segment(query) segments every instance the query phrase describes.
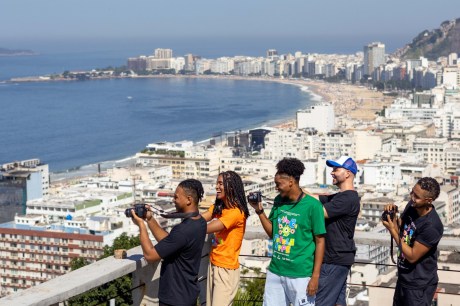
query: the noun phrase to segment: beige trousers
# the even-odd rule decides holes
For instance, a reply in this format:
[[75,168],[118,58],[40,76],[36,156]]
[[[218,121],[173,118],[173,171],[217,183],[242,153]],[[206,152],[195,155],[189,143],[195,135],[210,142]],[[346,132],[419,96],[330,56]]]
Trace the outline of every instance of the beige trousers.
[[206,306],[225,306],[233,304],[233,300],[237,292],[240,276],[240,272],[239,268],[234,270],[230,269],[223,268],[215,266],[210,263],[208,268],[207,281],[207,289]]

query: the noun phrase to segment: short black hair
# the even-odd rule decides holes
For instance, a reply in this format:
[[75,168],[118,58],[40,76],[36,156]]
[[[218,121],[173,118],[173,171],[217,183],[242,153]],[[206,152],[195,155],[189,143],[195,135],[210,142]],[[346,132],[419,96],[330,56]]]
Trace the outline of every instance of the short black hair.
[[197,204],[200,202],[203,197],[204,193],[204,190],[201,182],[195,179],[187,179],[181,182],[177,185],[184,189],[185,193],[193,198],[194,203]]
[[424,177],[420,179],[419,179],[417,183],[421,188],[422,189],[429,192],[431,198],[434,200],[439,197],[440,191],[440,187],[439,183],[433,178],[431,177]]
[[305,169],[304,165],[299,159],[295,158],[284,158],[278,162],[276,166],[277,170],[277,175],[287,175],[292,177],[298,182]]

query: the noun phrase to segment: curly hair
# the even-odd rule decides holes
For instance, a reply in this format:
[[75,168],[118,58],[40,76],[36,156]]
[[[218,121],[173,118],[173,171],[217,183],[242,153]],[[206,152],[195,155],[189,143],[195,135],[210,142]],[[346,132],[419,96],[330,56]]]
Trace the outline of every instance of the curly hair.
[[304,165],[301,161],[296,158],[284,158],[278,162],[276,166],[277,170],[276,175],[287,175],[292,177],[298,182],[305,169]]
[[433,178],[429,177],[424,177],[420,179],[419,179],[417,183],[421,188],[422,189],[429,192],[431,198],[434,200],[439,196],[440,192],[440,186],[438,182]]
[[[244,187],[241,177],[237,173],[233,171],[220,172],[219,176],[222,176],[225,193],[225,196],[229,205],[233,207],[237,207],[240,211],[244,213],[246,219],[250,216],[248,206],[245,194]],[[220,199],[216,199],[212,215],[221,215],[224,208],[224,202]]]
[[195,179],[187,179],[181,182],[177,185],[184,189],[185,193],[193,198],[194,203],[197,204],[202,200],[204,194],[204,190],[201,182]]

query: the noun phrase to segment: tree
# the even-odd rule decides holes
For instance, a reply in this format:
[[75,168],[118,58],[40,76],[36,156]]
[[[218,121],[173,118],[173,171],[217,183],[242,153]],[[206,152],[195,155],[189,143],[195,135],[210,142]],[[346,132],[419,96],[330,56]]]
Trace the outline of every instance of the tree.
[[[262,305],[264,291],[265,285],[265,275],[262,273],[260,268],[251,268],[251,271],[248,269],[243,269],[241,273],[243,277],[240,282],[241,283],[241,287],[238,291],[233,304],[235,306],[257,306]],[[252,272],[253,277],[244,277],[250,273],[249,272]]]
[[[114,297],[116,305],[132,305],[132,295],[131,291],[132,281],[132,276],[129,274],[102,285],[89,291],[72,298],[67,301],[67,305],[94,305],[107,304]],[[125,233],[123,233],[118,237],[116,238],[111,246],[104,246],[103,253],[99,259],[102,259],[113,255],[115,249],[130,249],[139,245],[140,245],[140,240],[138,236],[129,236]],[[90,262],[83,258],[74,258],[71,262],[71,267],[73,271],[84,266]]]

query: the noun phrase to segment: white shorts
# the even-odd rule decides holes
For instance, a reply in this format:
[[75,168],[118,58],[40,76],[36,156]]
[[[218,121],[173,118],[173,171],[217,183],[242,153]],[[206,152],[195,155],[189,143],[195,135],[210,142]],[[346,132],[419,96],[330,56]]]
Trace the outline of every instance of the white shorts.
[[267,274],[263,302],[263,306],[282,306],[284,305],[289,306],[291,303],[295,306],[311,306],[315,305],[315,296],[307,296],[307,287],[311,277],[300,278],[296,278],[281,276],[279,276],[267,270]]

